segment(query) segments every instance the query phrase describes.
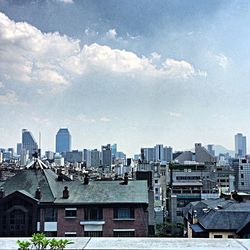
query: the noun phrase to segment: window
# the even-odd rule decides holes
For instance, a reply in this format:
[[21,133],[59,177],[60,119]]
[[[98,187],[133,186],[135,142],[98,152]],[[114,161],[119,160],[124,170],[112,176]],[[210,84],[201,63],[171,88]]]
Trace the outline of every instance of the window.
[[103,218],[103,209],[101,208],[85,208],[84,211],[84,220],[89,221],[95,221],[102,220]]
[[214,235],[214,238],[222,238],[222,235]]
[[117,231],[119,230],[113,232],[113,234],[114,237],[134,237],[135,235],[135,231],[134,230],[132,231]]
[[155,193],[158,194],[159,190],[158,188],[155,188]]
[[134,214],[134,208],[115,208],[114,211],[114,218],[117,219],[133,219],[135,217]]
[[241,185],[244,186],[244,182],[241,182]]
[[75,232],[65,232],[65,237],[76,237],[77,235],[77,233]]
[[158,180],[156,178],[155,183],[156,184],[158,184]]
[[102,237],[103,236],[103,232],[101,231],[84,231],[84,237]]
[[44,212],[44,216],[45,222],[56,222],[57,220],[57,210],[54,208],[45,208]]
[[244,174],[241,174],[241,178],[244,178]]
[[176,215],[178,216],[182,216],[182,211],[176,211]]
[[234,238],[234,235],[228,235],[228,238]]
[[240,166],[240,169],[243,170],[243,166]]
[[69,218],[73,218],[77,216],[77,209],[75,208],[65,208],[65,217]]

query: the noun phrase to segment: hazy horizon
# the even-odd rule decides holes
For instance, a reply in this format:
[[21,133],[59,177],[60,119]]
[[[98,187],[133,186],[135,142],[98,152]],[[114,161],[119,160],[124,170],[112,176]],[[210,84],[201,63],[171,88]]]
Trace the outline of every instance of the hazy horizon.
[[135,1],[95,0],[38,0],[10,1],[0,0],[0,147],[15,147],[21,139],[21,129],[26,128],[31,131],[38,141],[39,130],[42,134],[42,149],[54,150],[56,132],[61,127],[68,127],[73,137],[72,149],[95,148],[100,149],[100,145],[118,143],[118,151],[123,151],[130,156],[139,152],[140,148],[160,144],[171,146],[176,150],[192,149],[195,142],[205,144],[218,144],[234,150],[234,135],[239,132],[250,137],[250,115],[249,54],[250,35],[248,31],[250,24],[250,2],[233,0],[189,1],[159,1],[139,0]]

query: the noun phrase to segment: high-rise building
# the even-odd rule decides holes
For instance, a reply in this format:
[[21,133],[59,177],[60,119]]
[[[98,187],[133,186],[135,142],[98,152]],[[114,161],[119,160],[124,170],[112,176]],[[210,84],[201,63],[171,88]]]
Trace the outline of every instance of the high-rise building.
[[20,156],[21,156],[22,150],[22,143],[17,143],[17,155]]
[[155,149],[153,148],[143,148],[144,155],[144,159],[147,163],[152,162],[156,161],[155,160]]
[[22,145],[23,149],[27,152],[27,150],[29,154],[29,158],[32,158],[32,155],[33,153],[38,151],[38,145],[33,136],[31,132],[26,129],[23,129],[22,132]]
[[155,151],[155,161],[162,161],[163,159],[163,145],[161,144],[159,144],[154,147]]
[[167,146],[163,148],[163,160],[169,162],[171,162],[173,159],[173,151],[172,147],[167,147]]
[[110,144],[108,144],[106,145],[101,147],[102,151],[102,155],[101,153],[102,159],[102,166],[105,167],[111,166],[112,160],[112,153]]
[[215,150],[213,150],[213,144],[208,144],[207,147],[208,152],[213,156],[215,156]]
[[242,136],[244,135],[241,133],[237,133],[235,136],[235,154],[236,158],[238,158],[245,157],[247,153],[246,150],[246,136]]
[[92,150],[91,151],[91,166],[97,168],[100,166],[100,151],[99,151],[96,149]]
[[69,128],[60,128],[56,135],[56,152],[59,153],[67,152],[71,151],[71,135],[68,129]]

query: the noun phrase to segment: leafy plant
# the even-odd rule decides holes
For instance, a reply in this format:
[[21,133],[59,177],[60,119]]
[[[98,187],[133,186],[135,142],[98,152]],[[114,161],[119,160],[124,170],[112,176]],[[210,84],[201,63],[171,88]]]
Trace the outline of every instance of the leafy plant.
[[17,244],[19,245],[19,250],[29,250],[29,246],[31,245],[31,242],[27,241],[23,241],[17,240]]
[[49,245],[51,250],[61,250],[65,249],[66,245],[74,243],[66,239],[62,240],[64,239],[57,240],[53,238],[52,240],[51,238]]
[[[46,247],[49,247],[50,250],[63,250],[68,244],[72,244],[73,242],[69,240],[65,239],[61,239],[57,240],[53,238],[54,239],[46,239],[46,235],[43,233],[35,233],[37,234],[33,234],[32,237],[31,241],[22,241],[18,240],[17,243],[19,246],[19,250],[29,250],[33,248],[37,250],[42,250],[49,249]],[[32,248],[30,248],[28,247],[32,246]]]

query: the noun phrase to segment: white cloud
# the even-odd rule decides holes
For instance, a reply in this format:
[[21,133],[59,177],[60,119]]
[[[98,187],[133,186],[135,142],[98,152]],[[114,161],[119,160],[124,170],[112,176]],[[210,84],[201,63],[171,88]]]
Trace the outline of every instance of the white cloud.
[[73,4],[75,2],[72,0],[57,0],[55,1],[60,2],[68,4]]
[[229,66],[230,62],[230,60],[227,56],[222,53],[216,54],[212,52],[208,52],[208,57],[210,58],[217,64],[222,68],[225,69]]
[[106,33],[106,37],[109,39],[116,39],[117,35],[117,33],[115,29],[111,29],[107,32]]
[[103,122],[110,122],[111,120],[110,119],[106,117],[104,117],[100,118],[100,121]]
[[151,58],[153,58],[150,60],[155,61],[159,61],[161,59],[161,55],[156,52],[152,52],[151,54]]
[[0,88],[3,88],[4,86],[3,82],[0,81]]
[[226,56],[222,54],[217,54],[219,55],[215,55],[216,60],[219,66],[220,66],[224,69],[225,69],[227,68],[229,64],[229,60]]
[[87,117],[86,115],[82,114],[78,114],[75,118],[75,120],[80,121],[78,122],[89,123],[95,123],[95,119]]
[[[160,59],[160,55],[156,53],[152,53],[152,58],[148,58],[143,56],[140,57],[134,53],[129,51],[117,49],[113,49],[108,46],[100,45],[95,43],[88,45],[80,46],[80,41],[58,33],[44,33],[28,23],[11,21],[5,14],[0,13],[0,43],[2,48],[0,51],[0,73],[5,79],[45,86],[52,86],[53,91],[63,89],[71,84],[75,77],[83,77],[87,74],[95,73],[96,71],[123,74],[127,74],[140,77],[144,76],[148,77],[160,77],[166,79],[187,79],[194,76],[203,74],[199,70],[195,70],[191,64],[183,60],[179,61],[168,58],[162,65],[156,65],[152,60]],[[117,34],[114,28],[107,32],[110,38],[115,38]],[[38,88],[42,92],[42,88]]]
[[170,111],[166,113],[168,114],[168,115],[175,118],[179,118],[183,116],[182,115],[181,113],[173,112]]
[[0,105],[9,105],[9,106],[21,104],[20,103],[18,99],[18,97],[17,97],[15,92],[11,90],[7,90],[5,94],[1,94],[0,97]]
[[165,59],[167,60],[163,63],[164,71],[163,69],[163,74],[168,76],[170,78],[180,78],[187,79],[195,75],[195,70],[193,66],[189,63],[185,61],[179,61],[172,59]]

